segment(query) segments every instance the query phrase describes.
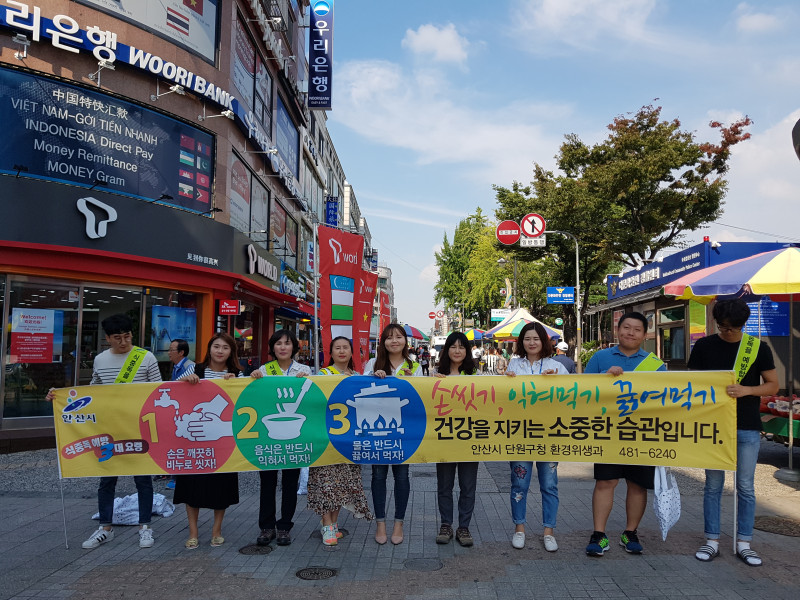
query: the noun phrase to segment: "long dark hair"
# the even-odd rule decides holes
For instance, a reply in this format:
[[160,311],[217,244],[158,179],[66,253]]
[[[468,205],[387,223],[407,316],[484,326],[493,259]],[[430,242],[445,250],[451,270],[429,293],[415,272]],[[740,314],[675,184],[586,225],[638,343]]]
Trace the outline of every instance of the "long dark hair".
[[353,354],[353,348],[352,341],[348,338],[343,336],[339,336],[332,339],[329,349],[330,361],[328,366],[334,365],[333,353],[333,349],[334,343],[340,340],[344,340],[348,342],[351,352],[351,356],[347,365],[350,370],[355,370],[352,356]]
[[538,335],[541,341],[542,347],[539,357],[541,359],[553,356],[553,347],[546,330],[542,324],[537,322],[532,322],[525,325],[519,333],[514,350],[514,354],[521,357],[526,358],[527,356],[523,341],[527,332],[534,330]]
[[402,351],[403,359],[411,368],[412,362],[410,359],[408,345],[408,337],[406,332],[402,325],[395,323],[391,323],[385,327],[381,334],[377,348],[375,364],[373,371],[382,370],[388,374],[393,373],[393,368],[390,361],[389,354],[385,347],[385,343],[388,338],[390,333],[395,330],[402,334],[405,339],[405,345]]
[[459,366],[459,372],[469,376],[473,374],[477,371],[472,354],[472,347],[470,342],[463,332],[452,332],[447,338],[441,353],[441,357],[439,360],[438,372],[448,376],[451,372],[451,360],[449,356],[449,350],[456,342],[460,342],[465,349],[466,353],[464,360]]
[[212,336],[207,345],[207,350],[204,360],[199,364],[205,369],[209,367],[211,360],[210,349],[214,342],[218,339],[229,345],[231,351],[226,363],[227,372],[237,375],[242,370],[239,361],[236,342],[233,337],[226,333],[222,332],[217,332]]

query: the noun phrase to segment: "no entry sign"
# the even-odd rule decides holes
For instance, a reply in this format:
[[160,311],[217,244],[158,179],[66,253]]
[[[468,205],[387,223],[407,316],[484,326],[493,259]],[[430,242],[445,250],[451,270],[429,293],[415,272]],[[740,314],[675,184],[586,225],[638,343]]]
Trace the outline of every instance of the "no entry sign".
[[521,233],[519,224],[514,221],[506,220],[498,224],[496,231],[496,236],[499,242],[506,245],[513,245],[519,240]]
[[545,231],[546,224],[544,219],[541,215],[534,213],[530,213],[523,218],[520,224],[521,234],[527,237],[537,237],[542,235]]

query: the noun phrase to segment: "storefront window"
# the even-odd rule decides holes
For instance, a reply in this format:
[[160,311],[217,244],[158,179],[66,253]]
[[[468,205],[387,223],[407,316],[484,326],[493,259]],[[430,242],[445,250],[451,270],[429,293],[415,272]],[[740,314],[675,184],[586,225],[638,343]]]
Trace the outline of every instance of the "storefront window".
[[168,353],[169,346],[173,340],[184,339],[189,345],[189,358],[195,361],[203,359],[205,348],[197,348],[197,299],[196,294],[161,288],[145,288],[144,293],[145,304],[144,319],[144,346],[151,351],[159,362],[163,379],[168,380],[171,376],[172,365]]
[[665,328],[661,329],[661,336],[662,360],[667,361],[686,361],[685,348],[685,327],[673,327],[671,328]]
[[[261,366],[261,342],[260,338],[262,310],[260,306],[245,301],[241,301],[242,312],[234,318],[234,329],[232,333],[236,342],[240,364],[244,370],[245,375],[249,375],[254,370]],[[264,348],[266,354],[266,342]]]
[[9,298],[7,307],[3,305],[5,321],[8,325],[5,352],[5,366],[3,392],[3,417],[31,417],[52,415],[52,405],[43,398],[50,387],[65,387],[73,384],[77,362],[76,358],[79,290],[78,286],[57,284],[51,281],[20,277],[9,280]]

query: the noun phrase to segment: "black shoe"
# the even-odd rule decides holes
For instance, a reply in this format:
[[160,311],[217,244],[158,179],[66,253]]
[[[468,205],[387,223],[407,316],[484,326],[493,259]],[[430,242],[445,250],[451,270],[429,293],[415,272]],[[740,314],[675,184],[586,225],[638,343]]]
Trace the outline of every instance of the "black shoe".
[[283,530],[279,530],[277,533],[277,545],[282,546],[287,546],[291,544],[291,539],[289,531]]
[[436,544],[447,544],[452,540],[454,535],[452,526],[449,524],[442,524],[436,539]]
[[272,529],[263,529],[257,539],[257,545],[262,546],[267,546],[270,542],[276,538],[276,531],[273,527]]

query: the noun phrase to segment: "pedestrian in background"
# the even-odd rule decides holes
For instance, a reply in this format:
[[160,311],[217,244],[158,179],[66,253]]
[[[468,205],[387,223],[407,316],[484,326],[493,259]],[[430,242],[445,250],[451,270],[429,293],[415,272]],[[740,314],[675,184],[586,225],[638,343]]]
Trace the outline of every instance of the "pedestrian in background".
[[569,348],[568,344],[562,340],[556,344],[556,354],[553,358],[565,366],[569,374],[576,374],[576,362],[565,354]]

